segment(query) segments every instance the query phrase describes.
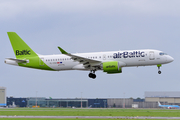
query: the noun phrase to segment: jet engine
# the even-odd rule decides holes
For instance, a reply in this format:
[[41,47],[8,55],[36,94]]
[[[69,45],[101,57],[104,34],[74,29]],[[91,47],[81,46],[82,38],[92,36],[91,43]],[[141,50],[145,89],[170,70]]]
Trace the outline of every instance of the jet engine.
[[121,73],[122,73],[122,64],[121,64],[117,61],[108,61],[110,62],[106,62],[102,63],[102,65],[103,71],[109,73],[107,74]]

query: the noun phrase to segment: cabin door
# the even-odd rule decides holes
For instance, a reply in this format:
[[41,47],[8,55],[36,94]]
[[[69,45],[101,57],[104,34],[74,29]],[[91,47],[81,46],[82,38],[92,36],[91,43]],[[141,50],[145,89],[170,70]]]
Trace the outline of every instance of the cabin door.
[[149,54],[149,58],[150,60],[154,60],[155,58],[154,52],[152,51],[150,51]]

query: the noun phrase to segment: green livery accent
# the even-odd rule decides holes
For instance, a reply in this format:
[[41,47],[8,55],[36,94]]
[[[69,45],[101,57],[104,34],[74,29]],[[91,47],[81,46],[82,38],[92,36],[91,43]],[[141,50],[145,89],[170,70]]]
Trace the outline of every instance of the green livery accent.
[[25,60],[28,62],[24,63],[18,63],[19,66],[33,68],[45,70],[51,70],[55,71],[53,69],[48,66],[44,63],[44,59],[43,58],[39,58],[39,57],[25,42],[14,32],[7,32],[8,35],[12,46],[15,54],[16,58],[20,60]]
[[159,64],[158,63],[157,67],[161,67],[163,65]]
[[58,48],[61,52],[63,54],[69,54],[67,52],[60,47],[58,45]]
[[33,57],[37,56],[37,55],[24,41],[14,32],[7,32],[8,35],[12,46],[16,57],[18,60],[18,58],[22,58],[30,56]]
[[118,62],[119,61],[112,61],[108,62],[104,62],[103,65],[103,71],[109,73],[107,74],[121,73],[122,73],[122,69],[119,67]]
[[31,68],[39,69],[44,70],[48,70],[55,71],[55,70],[46,65],[42,59],[44,58],[40,59],[39,56],[35,56],[37,57],[28,57],[23,60],[27,60],[30,62],[26,63],[18,63],[19,66]]

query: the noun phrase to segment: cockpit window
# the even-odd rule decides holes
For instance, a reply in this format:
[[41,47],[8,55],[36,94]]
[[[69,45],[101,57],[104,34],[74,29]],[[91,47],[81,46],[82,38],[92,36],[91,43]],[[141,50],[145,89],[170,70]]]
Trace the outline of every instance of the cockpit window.
[[158,54],[160,55],[167,55],[167,53],[165,53],[161,52],[161,53]]

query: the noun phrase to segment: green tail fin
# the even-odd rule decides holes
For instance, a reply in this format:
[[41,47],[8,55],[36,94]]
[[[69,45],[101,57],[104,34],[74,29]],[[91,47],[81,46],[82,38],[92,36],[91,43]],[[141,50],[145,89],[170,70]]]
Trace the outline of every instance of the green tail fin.
[[24,58],[37,56],[37,55],[24,41],[14,32],[7,32],[8,35],[12,46],[13,48],[13,50],[15,54],[16,58]]

